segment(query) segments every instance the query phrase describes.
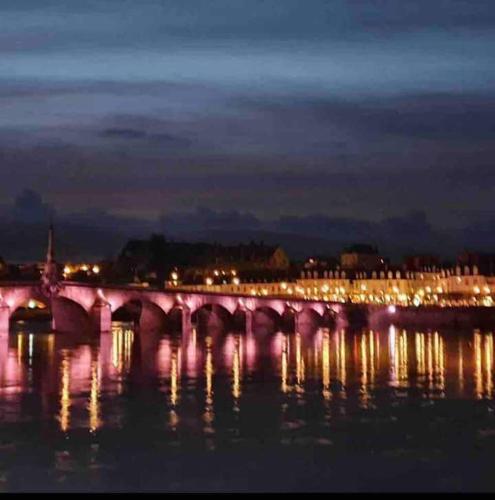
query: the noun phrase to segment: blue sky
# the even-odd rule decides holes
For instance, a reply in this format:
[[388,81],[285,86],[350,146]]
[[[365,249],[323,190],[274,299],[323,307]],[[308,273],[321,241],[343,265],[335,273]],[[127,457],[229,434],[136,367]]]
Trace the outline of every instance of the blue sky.
[[0,193],[6,206],[24,188],[35,189],[62,214],[98,209],[113,215],[156,219],[163,214],[193,212],[199,206],[218,211],[250,212],[262,220],[295,214],[375,220],[421,211],[438,227],[458,227],[493,219],[495,103],[495,3],[484,0],[412,0],[406,3],[393,0],[239,0],[43,1],[3,0],[0,6],[0,168],[8,183],[1,182]]

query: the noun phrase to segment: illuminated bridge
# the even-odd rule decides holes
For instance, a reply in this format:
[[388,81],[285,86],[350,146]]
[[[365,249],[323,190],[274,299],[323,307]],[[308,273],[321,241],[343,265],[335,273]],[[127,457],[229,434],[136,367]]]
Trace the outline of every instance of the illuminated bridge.
[[340,319],[344,320],[344,305],[306,300],[288,300],[278,297],[258,297],[172,290],[163,290],[126,286],[97,285],[63,281],[57,283],[50,295],[44,290],[43,282],[0,283],[0,331],[8,332],[11,318],[15,311],[32,303],[39,303],[51,310],[54,330],[61,332],[83,331],[106,332],[111,330],[112,316],[120,310],[134,311],[140,330],[147,331],[163,330],[167,323],[181,324],[182,331],[189,331],[192,322],[206,326],[227,327],[239,325],[248,330],[257,325],[274,329],[282,323],[293,323],[298,329],[304,329],[333,324]]
[[228,294],[173,290],[162,290],[130,286],[95,285],[61,280],[54,256],[53,227],[50,227],[46,260],[40,282],[0,283],[0,332],[8,334],[14,313],[20,308],[39,305],[51,311],[53,329],[59,332],[102,333],[111,331],[112,317],[123,311],[130,315],[141,332],[163,331],[168,322],[179,327],[183,333],[189,332],[192,325],[222,328],[242,328],[248,331],[255,326],[263,326],[269,329],[280,327],[284,323],[303,330],[309,328],[313,329],[324,324],[333,324],[343,317],[343,305],[300,299],[293,300],[276,297],[256,297]]

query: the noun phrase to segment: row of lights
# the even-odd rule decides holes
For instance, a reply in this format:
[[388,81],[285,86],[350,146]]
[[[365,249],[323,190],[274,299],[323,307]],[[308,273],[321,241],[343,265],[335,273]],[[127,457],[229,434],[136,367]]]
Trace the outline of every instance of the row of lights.
[[[215,269],[213,272],[214,277],[217,277],[231,275],[232,277],[231,284],[238,286],[241,282],[237,275],[237,271],[233,269],[229,271]],[[174,271],[170,273],[170,279],[173,286],[178,286],[180,277],[178,271]],[[208,286],[212,286],[214,283],[214,278],[209,276],[205,278],[205,284]]]
[[[440,296],[444,293],[443,287],[436,287],[435,290],[428,286],[424,289],[420,289],[414,294],[401,293],[398,287],[394,286],[387,294],[383,289],[374,294],[370,293],[364,293],[368,290],[365,284],[361,285],[360,292],[353,291],[348,293],[344,287],[336,287],[333,294],[329,285],[323,285],[319,288],[314,286],[313,290],[296,285],[292,286],[284,282],[279,284],[282,292],[291,296],[295,294],[305,299],[321,300],[345,303],[348,300],[355,303],[395,304],[406,306],[413,305],[417,307],[421,305],[440,305],[444,307],[480,305],[490,307],[494,305],[493,299],[489,294],[491,289],[486,286],[483,289],[484,296],[478,297],[481,293],[481,289],[478,286],[473,288],[474,295],[470,297],[459,300],[450,300]],[[265,287],[260,289],[254,287],[250,290],[250,294],[254,296],[268,296],[269,290]],[[212,286],[213,282],[211,279],[205,283]]]
[[[213,278],[209,277],[208,276],[205,280],[205,284],[208,286],[212,286],[214,283],[214,282]],[[241,282],[239,278],[237,277],[233,277],[231,283],[236,286],[240,285]]]
[[[227,276],[232,276],[231,283],[236,286],[240,285],[240,280],[237,275],[237,272],[234,268],[229,271],[215,269],[213,272],[214,277]],[[212,286],[214,283],[214,278],[213,278],[209,276],[205,278],[205,284],[208,286]]]
[[89,275],[90,274],[98,275],[100,272],[100,268],[98,265],[78,264],[74,265],[70,264],[64,265],[63,274],[64,278],[69,276],[80,271],[85,272]]

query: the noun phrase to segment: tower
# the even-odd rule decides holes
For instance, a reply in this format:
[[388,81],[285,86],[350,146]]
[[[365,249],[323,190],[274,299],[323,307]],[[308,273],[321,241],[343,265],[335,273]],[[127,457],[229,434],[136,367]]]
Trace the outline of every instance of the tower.
[[55,296],[58,292],[60,287],[59,284],[59,278],[58,267],[55,258],[54,235],[54,231],[53,224],[50,224],[49,228],[46,258],[43,271],[41,278],[41,286],[43,294],[48,297]]
[[50,223],[48,235],[48,243],[47,248],[46,261],[47,263],[52,262],[54,262],[54,230],[53,225],[54,224]]

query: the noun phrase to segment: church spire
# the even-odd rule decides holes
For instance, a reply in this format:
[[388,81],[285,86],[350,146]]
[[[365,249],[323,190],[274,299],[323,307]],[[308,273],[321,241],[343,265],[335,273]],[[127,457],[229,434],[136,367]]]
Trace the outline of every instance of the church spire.
[[46,258],[46,263],[50,263],[54,262],[55,253],[54,244],[54,231],[53,224],[51,221],[50,223],[48,235],[48,242]]
[[51,297],[57,294],[60,286],[58,268],[55,258],[54,233],[53,223],[50,223],[48,235],[48,243],[47,247],[46,260],[41,278],[41,284],[42,292],[47,296]]

